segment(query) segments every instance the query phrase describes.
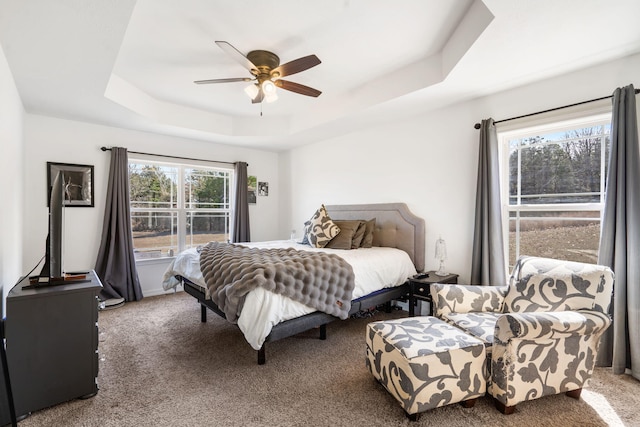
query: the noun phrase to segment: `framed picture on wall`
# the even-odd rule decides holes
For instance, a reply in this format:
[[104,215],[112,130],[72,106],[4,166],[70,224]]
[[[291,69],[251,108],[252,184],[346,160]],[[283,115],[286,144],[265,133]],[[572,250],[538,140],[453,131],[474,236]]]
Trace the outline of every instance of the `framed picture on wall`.
[[255,176],[249,176],[247,177],[248,193],[248,203],[253,204],[255,204],[257,200],[257,177]]
[[93,165],[85,165],[48,162],[47,163],[47,205],[49,202],[49,198],[53,181],[57,173],[61,171],[64,180],[65,196],[65,206],[70,207],[94,207],[94,169]]
[[269,183],[267,182],[258,182],[258,196],[268,196],[269,194]]

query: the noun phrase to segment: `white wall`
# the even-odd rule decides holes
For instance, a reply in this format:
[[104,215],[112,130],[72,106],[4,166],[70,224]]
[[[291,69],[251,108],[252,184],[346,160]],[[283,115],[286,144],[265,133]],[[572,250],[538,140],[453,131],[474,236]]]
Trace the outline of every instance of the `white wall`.
[[327,204],[405,202],[414,213],[424,218],[426,223],[426,269],[438,269],[434,254],[435,242],[439,235],[447,242],[448,258],[445,264],[448,270],[460,274],[461,283],[468,282],[470,276],[475,203],[478,148],[478,131],[473,128],[474,123],[490,117],[499,120],[609,95],[618,87],[630,84],[640,88],[640,54],[606,64],[428,113],[396,123],[377,126],[296,149],[281,155],[281,165],[290,168],[290,194],[282,196],[290,200],[288,211],[280,212],[282,234],[294,225],[300,235],[303,224],[321,203]]
[[24,110],[10,69],[8,65],[1,46],[0,47],[0,146],[2,150],[0,157],[0,198],[2,205],[0,212],[0,299],[2,303],[0,307],[0,314],[4,316],[4,303],[6,295],[19,278],[29,271],[22,269],[22,238],[21,234],[23,211],[23,172],[22,168],[23,158],[23,128]]
[[[287,237],[278,234],[279,182],[277,154],[270,152],[128,130],[36,115],[27,114],[25,120],[25,149],[26,161],[24,167],[25,184],[28,194],[25,201],[25,225],[24,254],[23,267],[33,265],[43,254],[47,232],[46,175],[46,161],[94,165],[95,195],[95,208],[69,208],[65,210],[65,230],[64,267],[66,271],[81,270],[94,267],[101,237],[110,157],[110,152],[101,152],[100,147],[122,146],[134,151],[232,162],[245,161],[249,163],[248,174],[257,176],[259,181],[269,181],[269,197],[258,197],[256,205],[250,205],[251,232],[252,240],[270,240]],[[143,294],[147,296],[162,293],[161,278],[168,261],[139,262],[138,268]]]
[[[466,273],[464,266],[470,263],[470,255],[467,251],[467,241],[471,237],[473,222],[469,220],[469,213],[473,208],[475,189],[475,173],[477,158],[477,132],[473,127],[474,116],[457,117],[465,126],[458,125],[449,111],[441,111],[422,118],[368,129],[291,151],[289,160],[295,178],[292,183],[292,217],[298,231],[320,204],[333,204],[405,202],[414,213],[426,220],[426,268],[437,269],[433,250],[439,234],[446,240],[449,258],[446,267],[461,274]],[[338,154],[320,168],[312,164],[320,161],[313,155],[321,149],[326,153],[334,151]]]

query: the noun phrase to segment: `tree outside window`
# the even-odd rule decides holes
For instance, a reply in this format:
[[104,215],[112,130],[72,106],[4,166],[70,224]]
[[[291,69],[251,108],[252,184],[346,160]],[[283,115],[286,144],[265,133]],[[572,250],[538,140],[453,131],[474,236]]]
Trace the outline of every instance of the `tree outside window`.
[[508,193],[506,197],[505,213],[508,241],[507,250],[509,267],[513,267],[518,256],[528,255],[587,262],[597,262],[601,217],[604,201],[605,180],[610,138],[610,124],[607,119],[601,119],[571,127],[558,128],[551,125],[528,133],[511,132],[499,135],[505,149],[507,170],[504,176],[504,191]]
[[149,162],[131,159],[129,165],[131,219],[135,254],[138,259],[172,256],[179,251],[211,241],[229,241],[229,221],[231,210],[230,192],[232,175],[232,170],[200,167],[192,167],[187,165]]

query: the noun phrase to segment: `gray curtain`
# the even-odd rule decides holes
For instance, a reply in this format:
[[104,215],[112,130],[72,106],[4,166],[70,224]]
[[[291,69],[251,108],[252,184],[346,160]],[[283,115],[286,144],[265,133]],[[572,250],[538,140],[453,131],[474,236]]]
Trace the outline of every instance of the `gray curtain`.
[[231,241],[236,243],[241,242],[250,242],[249,210],[248,205],[248,193],[247,189],[248,185],[247,170],[247,163],[243,162],[236,162],[235,167],[236,188],[235,195],[235,200],[233,224],[233,234]]
[[614,295],[611,311],[613,323],[601,341],[598,364],[612,367],[614,373],[621,374],[628,368],[636,379],[640,379],[640,336],[637,331],[640,326],[640,152],[638,138],[635,91],[633,85],[614,90],[613,103],[611,137],[611,148],[606,188],[605,205],[602,225],[598,263],[612,267],[615,274]]
[[480,130],[479,145],[479,153],[474,234],[473,241],[471,284],[482,285],[506,285],[506,273],[504,256],[500,190],[500,183],[498,145],[496,130],[493,119],[490,118],[482,121]]
[[96,262],[95,271],[102,283],[101,299],[123,298],[127,301],[137,301],[143,297],[135,264],[130,216],[129,195],[128,159],[126,148],[114,147],[111,151],[111,159],[101,243]]

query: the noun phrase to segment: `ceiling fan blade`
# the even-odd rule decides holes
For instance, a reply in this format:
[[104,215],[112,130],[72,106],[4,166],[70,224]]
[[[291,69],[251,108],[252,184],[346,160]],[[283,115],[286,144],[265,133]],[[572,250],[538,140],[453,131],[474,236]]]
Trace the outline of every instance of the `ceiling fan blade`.
[[216,44],[230,56],[244,67],[250,71],[257,70],[257,67],[243,54],[229,43],[225,41],[215,41]]
[[307,86],[292,82],[279,79],[281,80],[275,80],[274,83],[277,87],[294,92],[300,94],[313,97],[318,97],[322,92],[316,89]]
[[[295,74],[313,67],[321,63],[320,59],[315,55],[309,55],[289,62],[279,66],[272,70],[271,75],[275,77],[281,77],[290,75]],[[276,75],[274,74],[279,73]]]
[[253,79],[246,77],[244,78],[228,78],[216,79],[198,80],[193,82],[196,84],[204,84],[219,83],[240,82],[249,82],[253,80]]

